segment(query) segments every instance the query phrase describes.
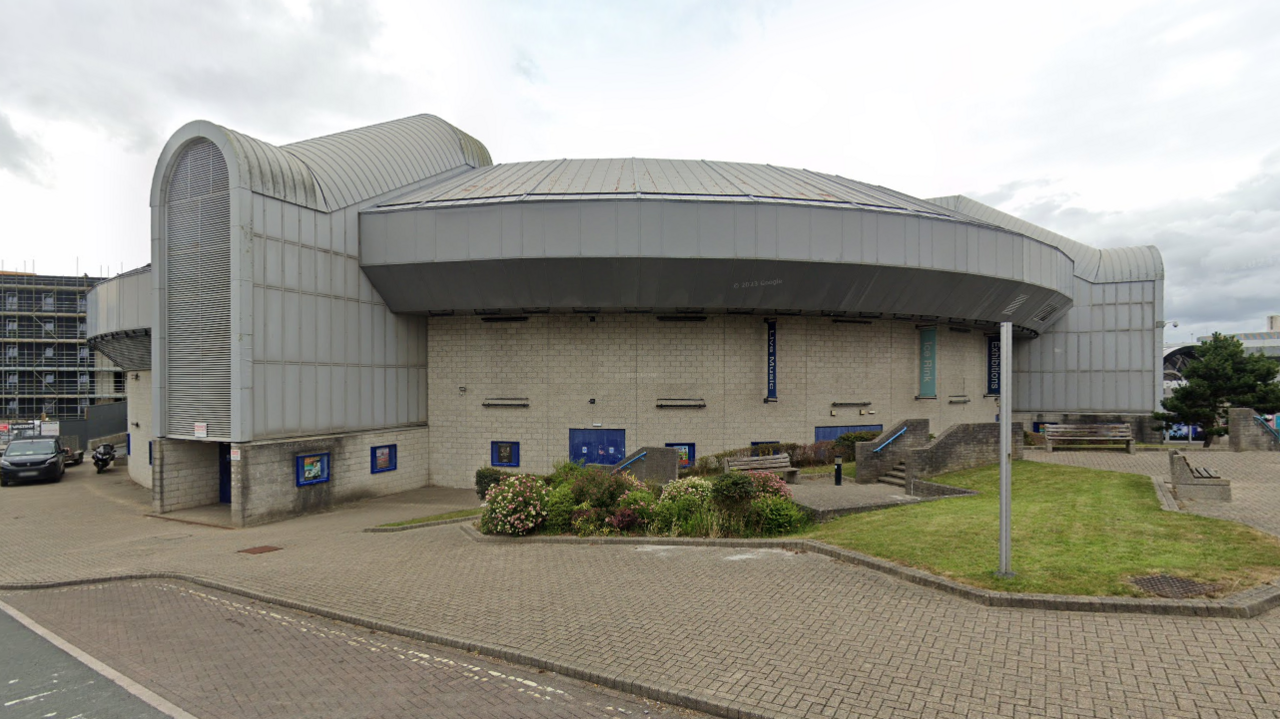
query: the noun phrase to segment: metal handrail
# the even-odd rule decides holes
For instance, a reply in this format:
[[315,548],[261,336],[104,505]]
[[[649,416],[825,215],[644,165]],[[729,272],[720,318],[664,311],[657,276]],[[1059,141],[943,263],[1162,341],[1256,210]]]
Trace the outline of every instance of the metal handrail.
[[614,473],[619,472],[623,470],[628,466],[638,460],[643,458],[647,455],[647,451],[642,451],[641,453],[617,467],[614,469]]
[[907,427],[905,426],[895,434],[889,439],[877,448],[872,451],[875,453],[879,453],[883,448],[887,446],[895,440],[900,436],[907,431]]
[[1270,433],[1277,442],[1280,442],[1280,429],[1270,426],[1263,417],[1255,415],[1254,418],[1260,425]]

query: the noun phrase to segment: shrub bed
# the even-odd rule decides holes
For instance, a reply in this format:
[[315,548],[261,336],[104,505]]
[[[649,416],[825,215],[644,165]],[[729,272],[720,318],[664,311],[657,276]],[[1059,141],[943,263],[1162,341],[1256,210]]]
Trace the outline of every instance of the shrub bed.
[[780,476],[769,472],[728,473],[707,477],[687,477],[662,486],[646,486],[627,472],[613,473],[608,468],[563,462],[545,477],[505,475],[486,495],[487,504],[478,526],[485,533],[519,535],[535,531],[549,534],[690,536],[695,537],[742,537],[773,536],[798,532],[810,525],[809,515],[791,500],[791,489]]

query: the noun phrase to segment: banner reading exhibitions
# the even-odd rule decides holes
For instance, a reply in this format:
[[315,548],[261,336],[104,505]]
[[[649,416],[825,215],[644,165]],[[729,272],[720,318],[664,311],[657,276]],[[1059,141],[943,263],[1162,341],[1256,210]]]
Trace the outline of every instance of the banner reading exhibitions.
[[767,330],[767,394],[765,401],[777,401],[777,355],[776,320],[766,320]]
[[925,328],[920,330],[920,364],[919,397],[937,398],[937,391],[936,358],[937,354],[937,328]]
[[1000,335],[987,335],[987,372],[986,395],[1000,395]]

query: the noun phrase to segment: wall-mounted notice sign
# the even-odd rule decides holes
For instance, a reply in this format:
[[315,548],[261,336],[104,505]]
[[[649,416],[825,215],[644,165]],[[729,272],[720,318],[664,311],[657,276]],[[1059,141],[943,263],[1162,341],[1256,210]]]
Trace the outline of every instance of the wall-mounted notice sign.
[[986,394],[991,395],[1000,395],[1000,335],[987,335]]
[[767,389],[766,402],[777,402],[777,343],[776,320],[767,320]]
[[920,329],[919,397],[926,398],[937,398],[937,331],[936,327]]
[[208,437],[208,427],[207,423],[196,422],[198,423],[194,423],[194,436],[202,438],[204,437]]

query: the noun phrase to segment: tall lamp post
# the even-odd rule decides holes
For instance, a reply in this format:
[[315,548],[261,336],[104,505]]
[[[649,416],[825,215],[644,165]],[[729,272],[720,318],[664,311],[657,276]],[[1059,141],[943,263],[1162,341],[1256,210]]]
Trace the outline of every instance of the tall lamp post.
[[1000,329],[1000,365],[999,369],[1000,387],[999,399],[1000,407],[999,417],[1000,449],[999,566],[998,576],[1009,577],[1014,575],[1011,569],[1011,478],[1012,425],[1011,421],[1012,407],[1011,394],[1012,322],[1002,322]]

